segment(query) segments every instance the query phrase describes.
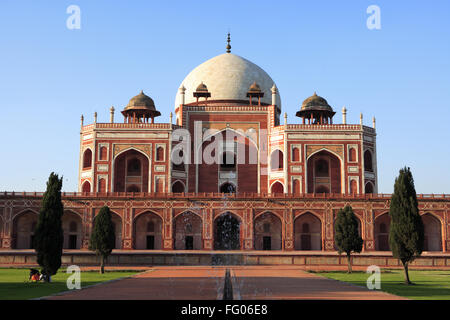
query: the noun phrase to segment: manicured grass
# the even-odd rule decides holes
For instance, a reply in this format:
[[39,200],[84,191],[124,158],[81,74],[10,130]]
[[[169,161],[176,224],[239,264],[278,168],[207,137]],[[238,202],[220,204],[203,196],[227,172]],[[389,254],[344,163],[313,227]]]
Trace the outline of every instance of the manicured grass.
[[[391,269],[383,269],[381,272],[381,290],[393,294],[411,299],[424,300],[450,300],[450,270],[446,271],[440,270],[409,270],[410,281],[415,284],[408,286],[404,284],[404,274],[403,270]],[[345,272],[318,272],[316,273],[325,277],[366,287],[367,279],[371,275],[360,271],[349,274]]]
[[[38,282],[28,282],[29,269],[7,268],[0,268],[0,300],[21,300],[42,297],[68,290],[66,282],[67,279],[71,274],[66,273],[66,269],[60,269],[56,275],[52,277],[52,283]],[[87,286],[115,279],[129,276],[138,273],[135,271],[114,271],[110,272],[106,271],[103,275],[96,271],[83,271],[81,274],[81,286],[82,288]]]

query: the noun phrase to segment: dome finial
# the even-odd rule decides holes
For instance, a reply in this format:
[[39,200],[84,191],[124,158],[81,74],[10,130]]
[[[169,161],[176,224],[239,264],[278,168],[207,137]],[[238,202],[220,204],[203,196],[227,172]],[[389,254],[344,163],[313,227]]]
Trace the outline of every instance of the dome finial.
[[231,49],[230,40],[231,42],[230,38],[230,34],[228,31],[227,43],[226,50],[227,48],[226,52],[229,53],[231,52]]

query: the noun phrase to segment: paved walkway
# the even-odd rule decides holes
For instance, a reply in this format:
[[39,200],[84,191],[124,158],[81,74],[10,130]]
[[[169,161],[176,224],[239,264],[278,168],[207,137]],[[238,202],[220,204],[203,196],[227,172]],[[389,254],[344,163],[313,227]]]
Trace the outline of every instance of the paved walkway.
[[125,299],[136,300],[166,300],[177,299],[182,300],[189,299],[200,300],[205,299],[210,300],[221,299],[223,289],[225,269],[230,269],[231,273],[235,299],[249,300],[254,299],[309,299],[370,300],[374,299],[381,300],[404,299],[379,291],[375,291],[325,278],[304,271],[299,268],[284,266],[261,266],[199,267],[153,267],[148,271],[126,279],[114,281],[84,289],[73,291],[57,296],[49,297],[49,299],[86,299],[90,300],[101,299],[121,300]]

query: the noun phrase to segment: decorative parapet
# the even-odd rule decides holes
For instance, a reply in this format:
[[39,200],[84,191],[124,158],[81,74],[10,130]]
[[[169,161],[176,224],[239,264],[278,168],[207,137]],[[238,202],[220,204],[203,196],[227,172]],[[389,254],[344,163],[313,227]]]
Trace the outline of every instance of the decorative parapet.
[[[277,199],[305,200],[309,199],[346,200],[354,199],[359,200],[389,200],[392,194],[316,194],[312,193],[300,194],[288,194],[282,193],[278,194],[262,193],[238,193],[234,194],[214,193],[151,193],[143,192],[139,193],[129,192],[76,192],[62,192],[62,197],[73,198],[132,198],[139,199],[146,198],[169,199],[175,198],[176,199],[182,198],[186,200],[207,199],[243,199],[247,200],[260,199],[258,200]],[[13,198],[21,198],[25,197],[32,198],[39,198],[43,196],[44,192],[9,192],[5,191],[0,193],[0,199]],[[450,201],[450,194],[417,194],[418,200],[441,200]]]
[[141,129],[168,130],[181,128],[180,126],[168,123],[153,123],[155,124],[147,123],[96,123],[84,126],[83,127],[82,131],[85,132],[91,131],[97,129]]

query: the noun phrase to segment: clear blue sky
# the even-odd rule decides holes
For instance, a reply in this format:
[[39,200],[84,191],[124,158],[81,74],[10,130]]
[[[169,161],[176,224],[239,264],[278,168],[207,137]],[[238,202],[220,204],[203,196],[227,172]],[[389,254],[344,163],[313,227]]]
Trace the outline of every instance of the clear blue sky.
[[[118,112],[142,89],[153,98],[162,114],[160,122],[168,121],[178,86],[187,74],[200,63],[225,51],[226,34],[230,29],[232,36],[232,52],[248,59],[262,67],[276,82],[281,94],[283,112],[288,112],[288,123],[300,122],[294,115],[303,100],[315,91],[327,99],[337,112],[336,121],[341,122],[341,108],[345,105],[348,110],[348,123],[359,123],[359,113],[363,112],[365,125],[371,125],[372,115],[377,117],[378,180],[380,192],[392,192],[395,177],[402,166],[411,166],[418,193],[450,193],[450,34],[450,1],[197,1],[80,1],[34,1],[0,0],[0,93],[1,123],[0,190],[31,191],[45,190],[45,183],[51,170],[64,175],[64,191],[77,190],[80,115],[85,114],[85,122],[92,123],[94,110],[98,112],[98,122],[109,122],[109,107],[114,104]],[[67,8],[72,3],[81,8],[81,30],[70,30],[66,28]],[[381,30],[368,30],[366,8],[373,3],[381,8]]]

